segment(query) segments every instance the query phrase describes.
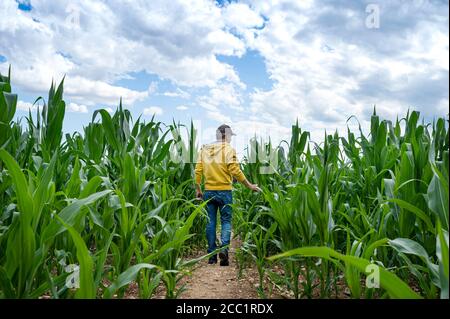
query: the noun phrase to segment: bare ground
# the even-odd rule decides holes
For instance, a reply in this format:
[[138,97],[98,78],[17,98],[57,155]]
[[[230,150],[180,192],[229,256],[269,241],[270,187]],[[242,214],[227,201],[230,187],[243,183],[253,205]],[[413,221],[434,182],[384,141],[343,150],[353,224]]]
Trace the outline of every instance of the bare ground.
[[218,261],[218,264],[209,265],[206,259],[200,262],[193,271],[191,276],[189,276],[183,281],[186,285],[186,289],[179,297],[183,299],[243,299],[258,298],[254,282],[253,276],[247,276],[244,274],[241,279],[238,279],[238,268],[235,259],[235,250],[238,244],[236,240],[232,240],[231,247],[229,252],[230,266],[220,266]]
[[[178,298],[183,299],[254,299],[258,298],[257,290],[257,273],[256,269],[249,268],[244,270],[240,279],[238,279],[238,266],[235,260],[235,250],[240,244],[236,239],[232,239],[229,252],[229,256],[230,266],[219,266],[219,259],[217,264],[209,265],[206,259],[201,261],[194,266],[191,271],[177,286],[177,289],[184,285],[184,291],[179,294]],[[129,299],[134,299],[139,298],[138,288],[136,282],[132,282],[128,288],[124,298]],[[165,288],[162,283],[157,289],[154,296],[151,298],[160,299],[165,298]],[[205,254],[207,251],[198,251],[191,254],[188,259],[197,258]]]
[[[233,237],[229,253],[230,262],[230,266],[220,266],[219,263],[211,265],[208,264],[207,259],[202,260],[191,269],[190,274],[185,276],[176,287],[179,288],[184,285],[184,289],[178,296],[179,299],[258,299],[258,272],[254,264],[247,264],[238,279],[239,270],[235,256],[236,249],[240,247],[240,241]],[[285,288],[274,283],[266,274],[264,281],[264,288],[265,298],[276,299],[290,299],[294,298],[293,293]],[[339,293],[331,298],[346,299],[350,297],[350,292],[342,278],[339,283]],[[124,298],[131,299],[139,298],[138,288],[136,282],[132,282],[128,288]],[[152,298],[159,299],[165,298],[166,291],[164,285],[161,283]],[[197,251],[190,254],[188,259],[197,258],[205,254],[205,251]],[[280,266],[275,265],[272,270],[282,276],[284,272]],[[314,289],[313,298],[320,298],[319,291],[318,282],[316,282],[317,287]],[[300,283],[304,282],[304,278],[300,276]]]

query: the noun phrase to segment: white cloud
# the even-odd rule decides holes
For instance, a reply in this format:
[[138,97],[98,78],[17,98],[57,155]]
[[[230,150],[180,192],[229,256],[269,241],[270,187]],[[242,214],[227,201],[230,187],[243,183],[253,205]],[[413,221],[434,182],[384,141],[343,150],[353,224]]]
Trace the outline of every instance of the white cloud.
[[75,76],[66,78],[65,83],[65,92],[67,97],[80,103],[84,102],[89,105],[98,104],[105,104],[109,106],[113,106],[118,105],[120,98],[122,98],[125,105],[130,106],[135,102],[143,100],[149,96],[149,90],[145,91],[136,91],[123,87],[111,85],[105,82],[91,80],[81,77]]
[[251,9],[247,4],[241,3],[229,3],[224,9],[224,20],[227,26],[237,28],[241,30],[249,28],[261,27],[264,21],[261,16]]
[[[415,8],[401,1],[383,2],[381,30],[371,30],[363,27],[366,15],[364,2],[333,1],[315,1],[303,2],[287,1],[267,2],[251,1],[252,6],[259,13],[269,18],[264,29],[257,31],[258,35],[249,45],[263,56],[270,77],[275,83],[272,88],[264,91],[258,90],[250,94],[250,106],[254,117],[288,127],[298,118],[303,128],[317,132],[313,135],[322,141],[324,129],[332,133],[336,128],[345,134],[346,120],[351,115],[356,115],[362,123],[368,123],[374,103],[380,115],[395,120],[396,115],[404,116],[408,108],[416,108],[428,116],[435,115],[448,106],[448,15],[442,13],[448,9],[448,3],[435,3],[422,8]],[[402,3],[410,8],[408,14],[399,14],[399,7]]]
[[189,109],[190,108],[184,105],[180,105],[176,107],[176,109],[181,111],[185,111]]
[[178,88],[174,91],[168,91],[163,93],[162,95],[170,97],[185,99],[190,99],[191,97],[190,93],[187,92],[179,88]]
[[205,114],[207,114],[208,118],[221,122],[229,122],[230,118],[227,114],[233,113],[240,112],[244,111],[242,94],[240,92],[239,88],[229,83],[223,83],[214,87],[209,90],[208,95],[198,96],[197,101],[198,105],[209,111]]
[[66,106],[66,110],[69,112],[82,113],[88,113],[88,109],[87,106],[83,105],[81,105],[71,102]]
[[[39,102],[34,105],[31,103],[20,100],[17,103],[17,110],[26,111],[36,111],[38,106],[42,111],[42,104],[43,103]],[[76,103],[71,102],[66,105],[66,112],[85,113],[89,112],[87,106],[83,105],[76,104]]]
[[156,81],[152,81],[149,86],[148,91],[149,94],[151,95],[157,92],[158,88],[158,83]]
[[[33,111],[37,110],[38,105],[41,110],[42,110],[42,102],[39,102],[34,105],[31,103],[20,100],[17,103],[17,110],[28,111],[30,110]],[[86,113],[89,111],[88,110],[87,106],[83,105],[76,104],[76,103],[71,102],[66,105],[66,112],[71,112]]]
[[17,110],[28,111],[30,110],[33,111],[37,109],[37,105],[32,106],[34,105],[32,103],[26,102],[19,100],[17,102],[16,108]]
[[[49,89],[52,79],[58,81],[67,75],[65,83],[65,92],[74,96],[77,102],[85,104],[104,103],[111,105],[118,103],[121,95],[127,102],[132,103],[148,95],[148,92],[141,92],[109,84],[108,77],[101,74],[109,74],[107,69],[99,70],[106,65],[108,54],[114,54],[111,48],[105,47],[103,42],[109,37],[105,33],[97,39],[91,38],[82,43],[83,35],[79,39],[73,30],[65,28],[63,18],[67,14],[62,11],[60,16],[47,15],[46,10],[50,10],[43,1],[33,1],[33,11],[27,13],[17,9],[17,3],[12,0],[5,0],[0,3],[0,10],[2,18],[0,22],[0,35],[2,39],[0,43],[0,51],[8,58],[8,66],[5,62],[0,67],[3,73],[11,62],[13,85],[17,85],[28,92],[42,94]],[[66,7],[60,3],[53,2],[55,13],[62,10]],[[93,72],[91,68],[97,68],[97,72]],[[95,32],[92,32],[94,38]]]
[[[290,1],[286,0],[233,2],[220,7],[210,0],[188,1],[139,1],[131,3],[123,1],[72,1],[71,5],[80,11],[79,28],[67,23],[67,3],[48,0],[34,0],[32,12],[19,11],[15,0],[1,0],[0,5],[0,51],[7,59],[7,63],[0,63],[0,72],[5,73],[12,62],[13,84],[30,93],[46,93],[52,79],[59,80],[67,74],[65,92],[69,100],[87,108],[98,104],[109,107],[117,105],[121,96],[127,107],[154,94],[190,100],[205,109],[204,116],[216,122],[242,123],[249,119],[263,123],[267,127],[289,128],[297,117],[303,128],[312,131],[315,137],[323,139],[323,130],[345,129],[347,117],[354,114],[366,125],[375,103],[381,115],[391,118],[404,115],[409,107],[416,108],[430,118],[448,111],[448,1],[381,1],[381,29],[367,29],[364,25],[366,16],[365,7],[371,1],[315,0]],[[250,48],[262,57],[273,86],[264,90],[248,90],[239,77],[240,70],[218,59],[217,55],[243,56]],[[116,84],[119,79],[128,79],[142,70],[183,88],[158,94],[157,82],[152,82],[145,91]]]
[[244,42],[235,36],[225,31],[221,30],[217,30],[212,32],[207,35],[207,41],[211,43],[214,48],[213,53],[216,54],[232,56],[237,56],[241,57],[246,51],[245,44]]
[[207,116],[208,118],[220,123],[229,123],[232,121],[230,117],[222,112],[218,111],[207,111]]
[[147,108],[146,107],[143,111],[143,114],[149,116],[158,115],[162,115],[163,113],[163,109],[160,107],[156,106],[152,106]]
[[[14,83],[28,92],[41,93],[47,91],[52,78],[59,80],[67,74],[67,84],[66,91],[77,97],[77,103],[88,105],[98,103],[110,105],[117,104],[121,95],[130,105],[155,92],[155,87],[151,85],[148,91],[140,91],[124,88],[114,84],[118,79],[129,78],[129,73],[145,71],[178,84],[193,87],[213,87],[220,81],[228,81],[243,87],[236,70],[231,66],[218,60],[215,54],[242,55],[245,51],[245,44],[240,38],[225,30],[223,10],[210,1],[167,1],[135,2],[131,5],[121,1],[72,1],[69,8],[67,3],[48,0],[36,0],[32,2],[33,8],[29,13],[18,10],[16,0],[3,0],[0,4],[1,19],[0,24],[0,51],[13,66]],[[79,13],[79,25],[74,26],[70,17],[74,10]],[[7,67],[5,63],[0,66],[2,72]],[[182,98],[189,98],[184,93]]]

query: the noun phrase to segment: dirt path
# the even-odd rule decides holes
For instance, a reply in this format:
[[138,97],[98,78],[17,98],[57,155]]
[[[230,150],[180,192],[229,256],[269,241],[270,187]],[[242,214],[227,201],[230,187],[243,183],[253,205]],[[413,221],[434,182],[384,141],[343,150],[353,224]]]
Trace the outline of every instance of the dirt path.
[[[209,265],[207,259],[203,260],[198,263],[191,269],[190,274],[181,279],[177,286],[179,290],[184,284],[184,291],[178,295],[178,299],[258,299],[257,287],[259,282],[258,277],[258,272],[254,265],[248,265],[242,272],[242,276],[238,280],[238,275],[239,271],[235,256],[236,250],[241,244],[238,239],[233,238],[229,252],[230,266],[219,266],[219,260],[217,264]],[[265,298],[274,299],[290,299],[294,298],[293,293],[275,284],[266,277],[264,280],[264,288]],[[129,299],[135,299],[139,298],[139,289],[137,283],[133,282],[128,288],[124,298]],[[350,297],[350,292],[344,282],[337,284],[340,286],[339,293],[335,298],[342,299],[346,299]],[[152,298],[159,299],[164,299],[166,295],[164,284],[161,283]],[[192,259],[200,257],[205,254],[205,251],[197,251],[192,253],[188,259]],[[271,270],[280,276],[284,274],[279,265],[275,265]],[[320,298],[319,283],[316,282],[316,290],[313,294],[313,298]],[[303,277],[299,277],[300,282],[304,281]]]
[[187,277],[185,281],[186,285],[186,290],[180,296],[181,299],[241,299],[258,298],[255,285],[256,281],[255,277],[251,274],[245,271],[241,279],[237,279],[238,271],[238,267],[235,260],[235,250],[239,244],[236,240],[232,240],[229,254],[230,262],[230,266],[220,266],[219,263],[213,265],[209,265],[206,259],[199,263],[193,271],[191,276]]

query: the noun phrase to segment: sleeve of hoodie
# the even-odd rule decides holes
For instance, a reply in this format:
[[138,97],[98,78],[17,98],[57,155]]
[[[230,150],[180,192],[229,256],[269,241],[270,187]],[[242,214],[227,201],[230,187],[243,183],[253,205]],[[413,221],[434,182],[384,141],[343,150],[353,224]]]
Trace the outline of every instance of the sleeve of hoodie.
[[200,184],[202,180],[203,170],[202,153],[202,149],[201,149],[198,155],[198,157],[195,169],[195,180],[196,184]]
[[227,153],[227,165],[228,169],[232,176],[236,178],[241,183],[245,181],[246,179],[245,175],[243,173],[240,168],[240,165],[237,159],[236,152],[232,147],[230,147]]

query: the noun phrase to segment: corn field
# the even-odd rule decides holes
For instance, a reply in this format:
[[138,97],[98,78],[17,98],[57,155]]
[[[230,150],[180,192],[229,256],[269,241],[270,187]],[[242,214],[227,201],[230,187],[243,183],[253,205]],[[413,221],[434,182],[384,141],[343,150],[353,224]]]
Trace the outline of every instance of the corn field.
[[[101,109],[94,112],[90,123],[80,132],[64,135],[62,128],[65,112],[63,81],[58,85],[52,84],[47,97],[36,100],[42,107],[20,120],[15,120],[18,97],[12,92],[9,74],[0,77],[0,298],[123,298],[129,285],[137,282],[139,298],[152,298],[162,286],[166,298],[178,298],[184,289],[182,282],[193,265],[209,256],[189,259],[194,248],[206,250],[205,226],[208,221],[203,202],[195,201],[193,174],[197,149],[197,133],[192,123],[187,126],[174,122],[167,125],[152,118],[148,123],[140,117],[135,120],[121,102],[113,114]],[[273,285],[289,291],[293,298],[336,298],[343,289],[350,290],[350,298],[449,298],[448,230],[449,226],[449,122],[443,117],[425,124],[417,111],[411,111],[403,118],[393,122],[382,119],[373,111],[369,135],[348,130],[346,136],[325,133],[323,142],[316,145],[297,123],[292,126],[291,139],[278,145],[255,139],[251,140],[241,166],[246,176],[264,190],[260,195],[238,185],[234,186],[233,223],[235,236],[241,240],[236,255],[241,274],[247,267],[255,266],[259,276],[258,295],[265,299]],[[276,155],[278,165],[272,174],[261,174],[261,169],[271,164],[261,158],[260,153]],[[77,272],[78,287],[67,285]],[[189,159],[178,156],[187,150]],[[187,141],[181,138],[183,131],[187,133]]]

